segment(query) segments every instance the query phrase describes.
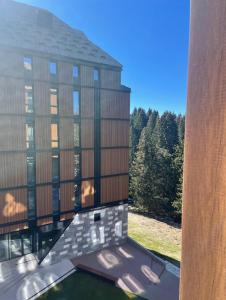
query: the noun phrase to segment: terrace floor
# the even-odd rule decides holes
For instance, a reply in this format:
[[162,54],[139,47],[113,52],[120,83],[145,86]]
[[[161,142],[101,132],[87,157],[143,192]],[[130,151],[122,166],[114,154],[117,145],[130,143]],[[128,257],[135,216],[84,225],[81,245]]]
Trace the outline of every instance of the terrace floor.
[[120,246],[113,247],[104,249],[100,251],[87,255],[73,259],[72,261],[75,266],[79,266],[94,273],[98,274],[109,279],[110,278],[115,281],[117,286],[126,291],[151,300],[179,300],[179,276],[177,275],[173,266],[171,271],[168,263],[166,264],[158,258],[138,245],[128,239],[128,242]]

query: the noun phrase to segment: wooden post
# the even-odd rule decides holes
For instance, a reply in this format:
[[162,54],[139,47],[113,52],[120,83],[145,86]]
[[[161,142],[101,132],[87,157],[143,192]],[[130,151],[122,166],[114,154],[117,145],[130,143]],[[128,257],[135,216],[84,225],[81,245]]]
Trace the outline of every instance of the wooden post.
[[185,162],[184,168],[183,223],[182,262],[180,296],[180,300],[226,300],[226,0],[191,0],[190,58],[189,69],[188,97],[186,123]]

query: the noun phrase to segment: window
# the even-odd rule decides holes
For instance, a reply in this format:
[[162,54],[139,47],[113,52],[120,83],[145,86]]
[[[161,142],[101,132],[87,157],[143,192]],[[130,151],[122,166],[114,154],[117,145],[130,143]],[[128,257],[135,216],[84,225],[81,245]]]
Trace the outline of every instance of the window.
[[81,191],[80,186],[79,184],[75,184],[74,187],[74,191],[75,199],[74,197],[75,202],[74,200],[75,204],[74,203],[75,207],[75,208],[79,209],[81,204],[80,201],[80,189]]
[[79,147],[80,143],[79,130],[79,123],[74,123],[74,147]]
[[99,70],[95,68],[93,72],[94,81],[99,81]]
[[33,113],[33,89],[31,85],[25,85],[25,112],[28,113]]
[[97,222],[101,220],[101,214],[99,213],[95,213],[94,216],[94,222]]
[[58,130],[58,124],[56,123],[52,123],[51,126],[51,147],[54,148],[58,148],[59,146]]
[[74,64],[72,72],[73,73],[72,76],[73,74],[73,79],[77,79],[79,76],[79,68],[76,64],[75,66]]
[[78,178],[80,174],[80,154],[76,153],[75,155],[74,153],[74,178]]
[[30,57],[24,57],[24,69],[27,71],[32,71],[32,58]]
[[35,191],[33,190],[28,190],[28,218],[30,219],[34,219],[35,217]]
[[53,212],[54,214],[58,214],[59,212],[59,188],[57,187],[53,187],[53,192],[52,190],[53,194]]
[[35,182],[35,162],[34,157],[30,156],[28,156],[27,159],[27,179],[28,185],[33,185]]
[[52,177],[53,181],[58,181],[59,179],[59,156],[58,154],[54,154],[53,156],[52,154]]
[[50,111],[52,115],[57,115],[58,113],[58,93],[57,89],[53,88],[51,88],[50,91]]
[[57,66],[56,62],[50,61],[49,64],[49,69],[50,75],[56,75],[57,73]]
[[77,90],[73,91],[73,114],[75,115],[79,115],[79,91],[75,91]]
[[35,148],[34,147],[34,129],[33,124],[26,124],[26,145],[27,149]]

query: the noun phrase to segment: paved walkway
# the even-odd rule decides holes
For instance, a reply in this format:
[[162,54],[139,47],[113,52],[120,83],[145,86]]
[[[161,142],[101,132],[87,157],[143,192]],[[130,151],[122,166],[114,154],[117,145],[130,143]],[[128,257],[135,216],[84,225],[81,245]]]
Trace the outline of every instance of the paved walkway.
[[34,299],[48,288],[53,286],[75,271],[74,266],[69,260],[62,260],[60,263],[49,266],[39,266],[35,256],[30,254],[23,257],[9,261],[4,262],[0,263],[0,300],[23,300]]
[[147,299],[154,300],[179,300],[179,278],[175,272],[177,268],[170,268],[169,264],[166,264],[155,256],[141,247],[132,242],[128,241],[127,243],[120,246],[108,248],[102,250],[88,255],[73,259],[74,266],[81,265],[93,269],[101,274],[106,274],[106,276],[116,278],[117,286],[125,290],[136,294],[142,296]]

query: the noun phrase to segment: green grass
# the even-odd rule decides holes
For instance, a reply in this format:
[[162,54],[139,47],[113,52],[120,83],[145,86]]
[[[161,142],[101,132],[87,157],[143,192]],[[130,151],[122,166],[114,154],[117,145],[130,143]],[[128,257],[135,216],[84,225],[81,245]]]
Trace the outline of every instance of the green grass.
[[[164,224],[161,230],[161,223],[157,221],[155,226],[154,225],[155,220],[147,217],[139,216],[140,215],[129,213],[129,236],[143,246],[162,258],[171,262],[180,267],[181,251],[181,246],[175,242],[174,237],[175,231],[169,228],[164,234],[164,231],[166,224]],[[159,227],[159,231],[153,227]]]
[[128,299],[137,300],[141,298],[129,293],[127,293],[108,282],[103,280],[100,278],[90,274],[78,271],[73,274],[51,289],[45,293],[45,294],[38,298],[40,300],[130,300]]

